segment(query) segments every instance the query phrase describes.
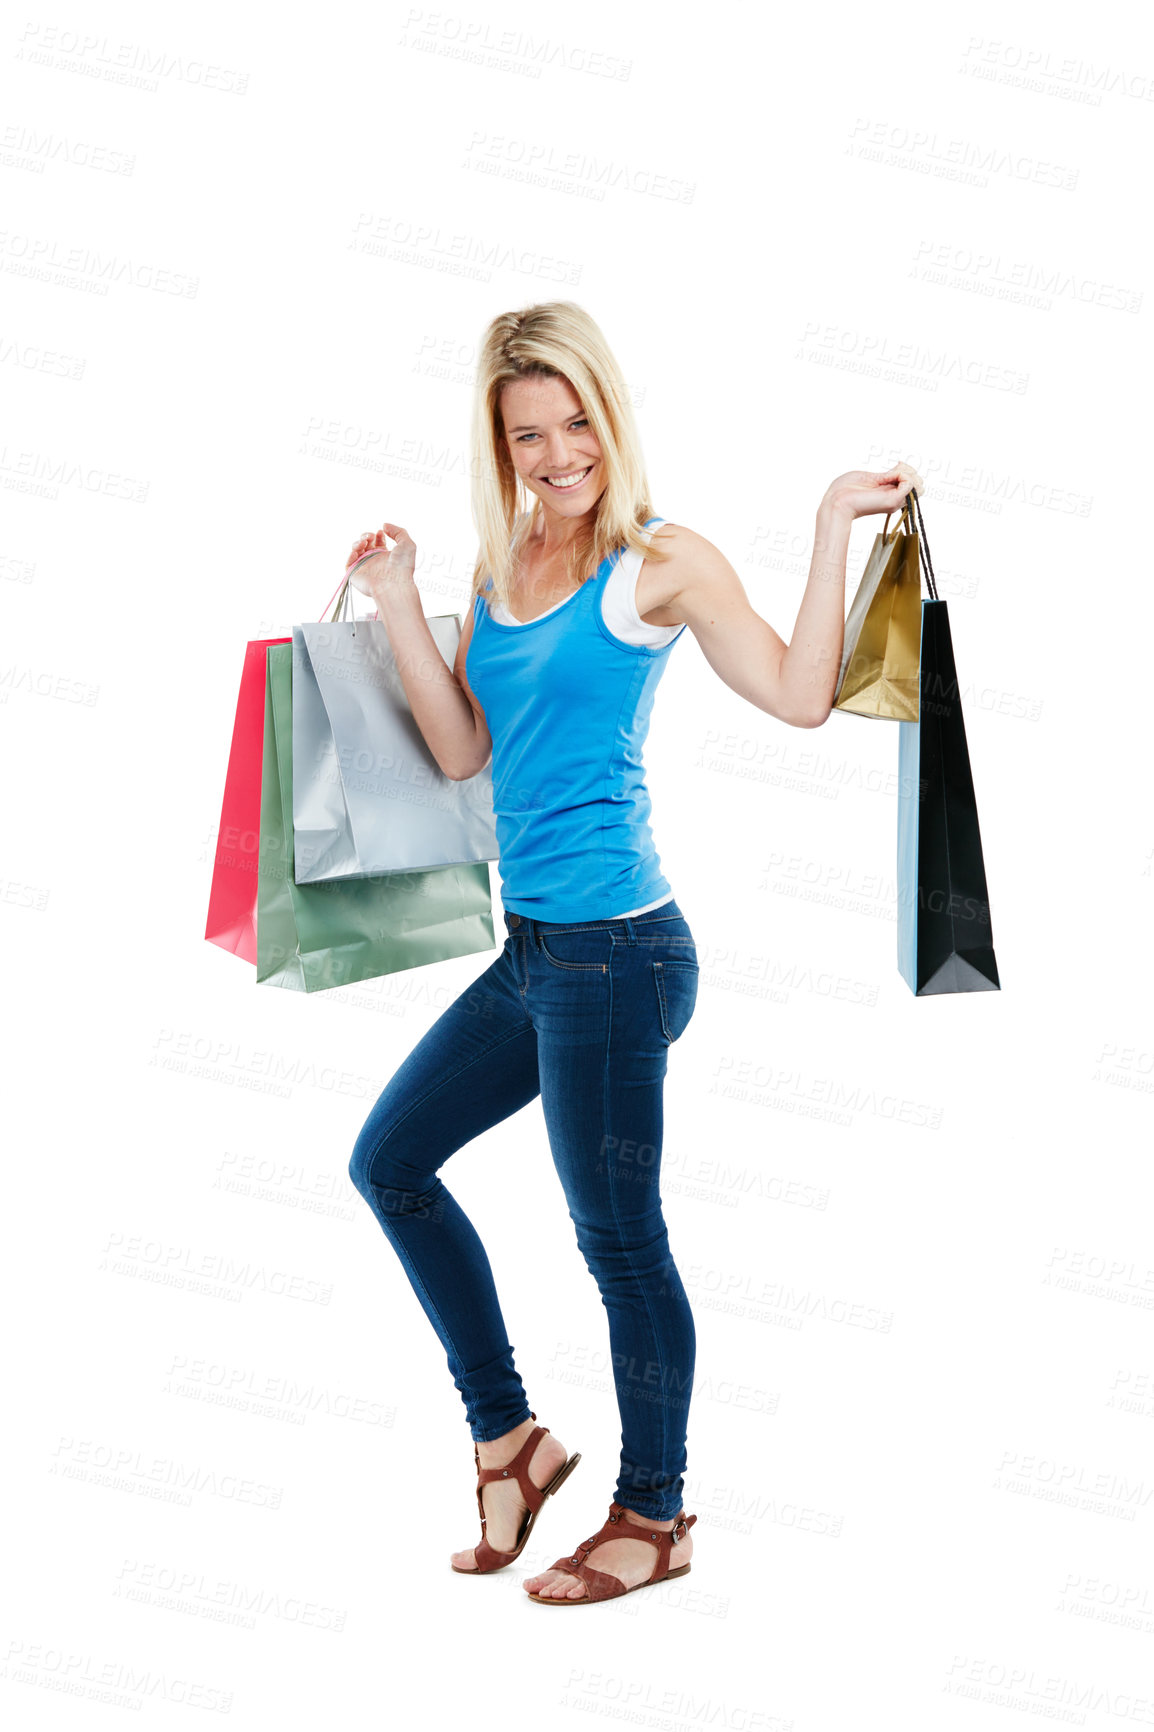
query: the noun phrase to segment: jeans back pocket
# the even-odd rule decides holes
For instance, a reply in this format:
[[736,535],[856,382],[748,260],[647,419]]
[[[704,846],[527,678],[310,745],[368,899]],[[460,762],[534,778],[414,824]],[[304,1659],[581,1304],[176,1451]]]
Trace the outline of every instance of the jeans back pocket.
[[670,1045],[679,1038],[691,1019],[696,1003],[699,979],[699,964],[687,958],[652,959],[651,965],[656,989],[661,1025],[666,1040]]

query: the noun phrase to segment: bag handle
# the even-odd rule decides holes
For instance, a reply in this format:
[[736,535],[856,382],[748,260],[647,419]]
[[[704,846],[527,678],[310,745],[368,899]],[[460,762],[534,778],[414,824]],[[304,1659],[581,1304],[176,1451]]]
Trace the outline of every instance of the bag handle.
[[[350,566],[320,615],[320,621],[324,622],[329,608],[335,599],[337,604],[329,623],[337,623],[345,619],[352,624],[354,637],[357,623],[353,599],[354,587],[351,582],[352,573],[368,555],[363,555],[361,559],[355,561]],[[378,612],[365,616],[366,620],[379,618]]]
[[[894,536],[896,537],[905,523],[907,533],[914,536],[918,542],[921,565],[924,572],[931,599],[939,600],[927,542],[919,497],[915,489],[911,487],[902,506],[898,523],[895,527]],[[887,535],[889,519],[893,514],[891,510],[886,515],[882,533],[884,539]],[[914,528],[914,513],[915,509],[919,528]]]
[[905,523],[907,533],[914,534],[914,528],[909,508],[909,494],[900,509],[898,522],[893,533],[893,537],[889,536],[888,528],[889,520],[893,513],[892,509],[887,511],[882,532],[883,539],[891,540],[898,535]]
[[911,488],[907,500],[912,499],[916,509],[919,527],[918,540],[922,563],[931,599],[939,600],[921,510],[920,500],[915,489]]

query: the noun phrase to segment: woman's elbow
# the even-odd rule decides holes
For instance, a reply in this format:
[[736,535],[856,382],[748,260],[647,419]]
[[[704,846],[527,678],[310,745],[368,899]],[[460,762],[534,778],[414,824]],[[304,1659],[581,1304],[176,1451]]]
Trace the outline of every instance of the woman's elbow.
[[483,762],[474,761],[440,765],[441,769],[447,778],[454,781],[462,781],[470,779],[480,773],[490,761],[491,753],[487,753]]
[[832,712],[832,705],[828,705],[821,710],[804,712],[791,719],[791,725],[801,728],[810,729],[822,726],[826,721]]

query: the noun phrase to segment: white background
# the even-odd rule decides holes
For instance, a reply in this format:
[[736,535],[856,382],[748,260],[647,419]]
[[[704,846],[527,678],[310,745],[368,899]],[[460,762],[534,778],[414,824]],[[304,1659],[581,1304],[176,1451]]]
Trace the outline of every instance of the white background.
[[[1,684],[8,784],[0,919],[7,986],[8,1532],[3,1655],[14,1725],[181,1725],[223,1714],[243,1728],[400,1725],[425,1706],[464,1726],[834,1729],[1154,1724],[1150,1112],[1149,582],[1145,557],[1154,44],[1130,7],[901,9],[506,5],[478,14],[336,2],[304,17],[220,5],[19,10],[4,27]],[[659,689],[647,754],[658,852],[699,945],[702,990],[666,1083],[665,1213],[699,1326],[686,1507],[699,1513],[691,1575],[570,1621],[527,1603],[519,1582],[601,1524],[620,1440],[601,1304],[577,1251],[535,1104],[459,1153],[445,1177],[484,1235],[532,1405],[583,1461],[513,1569],[477,1582],[449,1573],[448,1552],[477,1538],[471,1444],[440,1348],[346,1165],[374,1095],[447,1002],[493,959],[485,953],[314,996],[254,987],[253,971],[202,936],[244,642],[320,616],[355,536],[389,518],[415,536],[426,612],[462,611],[475,550],[465,464],[476,343],[498,311],[566,296],[598,319],[632,388],[657,512],[707,535],[735,564],[754,606],[788,638],[806,578],[816,504],[835,474],[909,460],[926,479],[925,526],[954,631],[1003,991],[916,1000],[895,967],[896,727],[836,713],[820,731],[790,730],[723,687],[687,633]],[[846,605],[870,547],[878,518],[854,527]]]

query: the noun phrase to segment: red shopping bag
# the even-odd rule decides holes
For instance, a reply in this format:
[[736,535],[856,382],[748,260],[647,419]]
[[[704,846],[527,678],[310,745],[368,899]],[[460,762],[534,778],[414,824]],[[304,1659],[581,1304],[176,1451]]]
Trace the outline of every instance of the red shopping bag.
[[205,938],[255,965],[257,957],[256,922],[267,648],[271,644],[291,643],[291,637],[249,641],[246,650],[227,770],[210,893]]

